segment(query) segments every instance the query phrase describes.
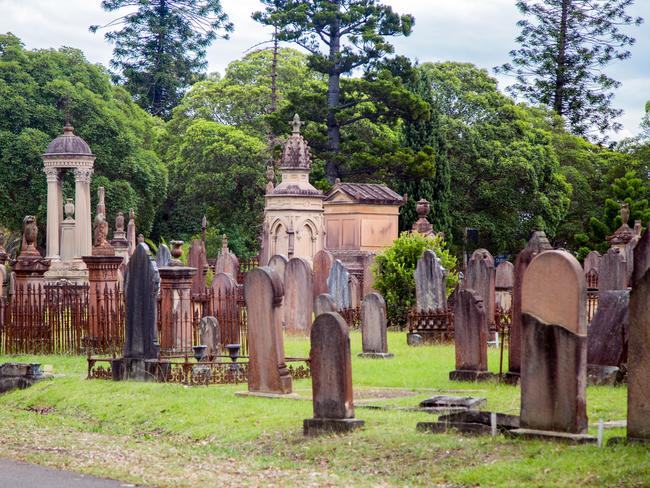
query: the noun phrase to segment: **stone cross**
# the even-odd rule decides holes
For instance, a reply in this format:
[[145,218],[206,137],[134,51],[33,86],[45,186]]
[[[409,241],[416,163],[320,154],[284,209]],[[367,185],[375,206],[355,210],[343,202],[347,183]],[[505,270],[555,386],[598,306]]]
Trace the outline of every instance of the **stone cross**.
[[286,330],[291,333],[298,333],[309,334],[311,326],[313,313],[313,280],[311,267],[308,261],[304,258],[293,257],[289,260],[286,266],[284,280],[285,288],[284,309]]
[[477,292],[483,299],[488,324],[493,324],[495,320],[495,286],[496,272],[492,255],[486,249],[477,249],[472,255],[468,263],[467,270],[463,287]]
[[363,421],[354,418],[354,410],[350,344],[348,327],[343,318],[337,313],[326,312],[317,317],[311,329],[311,342],[310,359],[312,379],[313,403],[314,419],[305,419],[303,426],[305,435],[315,435],[327,432],[347,432],[363,425]]
[[314,301],[314,316],[317,317],[321,314],[327,312],[337,312],[337,306],[335,301],[333,297],[327,293],[322,294],[318,295]]
[[449,375],[450,381],[472,381],[489,379],[494,376],[487,371],[487,344],[489,331],[486,311],[482,296],[472,289],[459,289],[457,300],[454,310],[454,332],[456,367]]
[[286,366],[285,361],[281,311],[280,307],[284,293],[283,285],[277,273],[269,267],[260,267],[248,272],[245,279],[244,292],[248,316],[248,328],[247,332],[249,356],[248,383],[248,391],[253,392],[275,394],[289,394],[292,390],[292,378]]
[[328,251],[323,249],[319,251],[314,255],[313,262],[314,283],[313,284],[314,298],[315,298],[324,293],[328,293],[329,289],[328,290],[327,280],[334,260],[332,254]]
[[336,259],[333,264],[327,281],[329,293],[334,299],[337,304],[339,310],[349,309],[351,305],[350,279],[350,275],[346,267],[340,260]]
[[624,252],[620,248],[612,247],[608,251],[602,258],[600,265],[598,284],[599,292],[614,290],[621,290],[627,288],[628,280],[628,270]]
[[418,312],[425,312],[437,310],[446,310],[447,306],[446,291],[446,285],[448,272],[443,267],[435,252],[431,250],[425,250],[422,256],[418,261],[414,272],[416,289],[416,306]]
[[588,428],[586,409],[587,332],[586,309],[586,284],[583,271],[577,260],[566,251],[554,250],[541,253],[532,260],[525,274],[522,286],[522,337],[524,362],[521,371],[521,428],[577,434],[585,434]]
[[156,263],[159,268],[165,266],[169,266],[172,258],[170,250],[166,244],[161,244],[158,249],[156,256]]
[[363,352],[359,354],[360,357],[377,358],[389,358],[394,356],[388,352],[387,333],[386,302],[379,293],[373,292],[364,297],[361,307],[361,322],[362,346]]

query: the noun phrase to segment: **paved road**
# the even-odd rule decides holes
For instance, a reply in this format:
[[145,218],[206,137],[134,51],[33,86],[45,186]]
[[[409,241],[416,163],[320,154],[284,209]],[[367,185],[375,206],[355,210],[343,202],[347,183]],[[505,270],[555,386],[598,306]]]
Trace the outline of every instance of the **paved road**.
[[97,478],[82,474],[63,471],[53,469],[36,465],[12,461],[0,458],[0,488],[118,488],[135,486],[117,481]]

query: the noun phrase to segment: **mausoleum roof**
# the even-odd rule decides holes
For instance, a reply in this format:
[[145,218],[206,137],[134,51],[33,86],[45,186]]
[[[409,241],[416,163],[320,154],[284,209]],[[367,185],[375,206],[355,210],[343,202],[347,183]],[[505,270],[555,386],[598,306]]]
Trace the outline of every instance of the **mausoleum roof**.
[[88,144],[80,137],[74,134],[74,129],[70,124],[66,124],[62,135],[60,135],[50,142],[43,156],[93,156],[92,152]]
[[353,183],[342,183],[338,182],[325,196],[325,203],[337,193],[342,192],[346,194],[358,203],[395,205],[400,205],[404,203],[404,198],[386,186],[381,184]]
[[300,127],[302,123],[297,113],[295,115],[292,122],[292,134],[285,143],[281,160],[279,164],[279,169],[303,169],[307,171],[311,169],[311,160],[310,149],[305,139],[300,134]]

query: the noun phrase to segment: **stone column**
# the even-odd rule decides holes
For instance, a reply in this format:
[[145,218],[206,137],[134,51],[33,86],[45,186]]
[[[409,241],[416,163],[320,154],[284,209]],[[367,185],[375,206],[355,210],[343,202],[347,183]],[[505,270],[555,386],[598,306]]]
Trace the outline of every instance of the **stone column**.
[[59,168],[47,167],[43,170],[46,173],[48,189],[47,194],[47,213],[46,236],[46,255],[48,259],[57,260],[60,258],[59,236],[63,203],[61,199],[62,190],[61,189],[60,172]]
[[191,291],[193,278],[197,273],[197,268],[178,266],[179,267],[165,266],[159,268],[161,287],[161,334],[160,343],[161,351],[169,351],[179,353],[192,353],[193,339],[193,316],[191,302]]
[[75,168],[74,172],[75,178],[75,206],[76,210],[75,217],[75,232],[77,243],[77,248],[76,257],[86,256],[91,255],[92,249],[91,226],[90,183],[91,177],[93,172],[93,168],[84,167],[82,168]]

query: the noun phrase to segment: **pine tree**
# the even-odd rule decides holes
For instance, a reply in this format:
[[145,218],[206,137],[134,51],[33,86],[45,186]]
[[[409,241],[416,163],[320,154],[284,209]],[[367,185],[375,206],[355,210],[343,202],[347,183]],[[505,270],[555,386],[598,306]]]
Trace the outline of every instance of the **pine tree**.
[[635,43],[635,39],[622,32],[622,28],[629,25],[639,25],[644,21],[639,17],[635,18],[625,13],[635,0],[518,0],[516,4],[525,18],[517,22],[522,31],[516,39],[519,47],[509,53],[513,61],[496,68],[495,72],[511,74],[516,77],[516,83],[508,88],[512,93],[520,95],[531,102],[546,105],[565,118],[570,129],[577,135],[590,136],[598,140],[606,139],[603,133],[609,130],[619,130],[622,126],[615,120],[623,111],[612,106],[613,90],[621,84],[604,73],[603,69],[612,62],[629,58],[631,53],[627,48]]
[[380,4],[375,0],[261,0],[266,7],[265,11],[253,13],[253,18],[263,24],[278,28],[278,38],[282,41],[288,41],[298,44],[310,53],[310,66],[315,70],[328,76],[327,117],[328,147],[330,155],[326,164],[327,179],[331,184],[339,175],[338,167],[340,163],[337,159],[341,144],[340,124],[337,118],[337,111],[341,108],[341,76],[357,68],[364,67],[393,51],[393,46],[384,39],[388,36],[410,35],[415,19],[409,15],[397,15],[391,7]]
[[206,67],[206,48],[220,35],[227,38],[233,27],[221,7],[220,0],[103,0],[101,5],[104,10],[111,12],[124,8],[137,9],[102,26],[94,25],[89,28],[93,33],[99,29],[121,26],[120,30],[113,30],[106,33],[105,38],[115,45],[110,66],[116,70],[114,78],[125,86],[139,105],[151,113],[166,118],[170,117],[171,111],[179,102],[186,88],[200,79]]

